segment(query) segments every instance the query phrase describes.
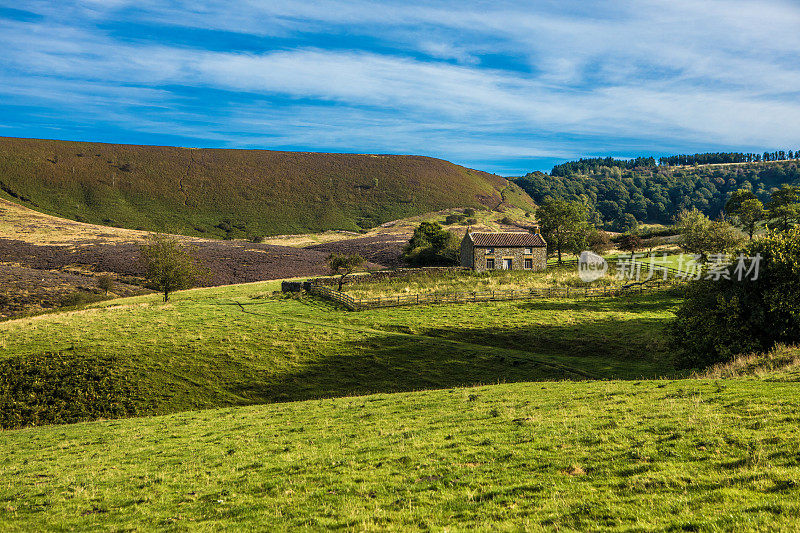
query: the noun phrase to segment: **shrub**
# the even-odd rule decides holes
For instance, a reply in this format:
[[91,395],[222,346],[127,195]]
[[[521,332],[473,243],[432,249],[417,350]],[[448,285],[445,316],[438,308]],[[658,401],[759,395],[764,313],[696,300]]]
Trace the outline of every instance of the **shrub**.
[[752,281],[748,275],[741,282],[736,275],[718,281],[704,280],[693,282],[688,286],[683,304],[677,312],[671,330],[673,344],[679,351],[677,362],[680,367],[695,368],[728,361],[738,354],[769,350],[777,343],[795,343],[800,337],[800,229],[794,229],[784,234],[776,233],[748,244],[741,252],[747,257],[761,255],[758,278]]
[[464,220],[465,219],[465,215],[461,214],[451,214],[446,216],[444,221],[446,225],[450,225],[455,224]]
[[476,213],[475,209],[471,208],[468,208],[464,209],[464,215],[467,217],[474,217]]
[[62,297],[59,302],[61,307],[72,307],[84,305],[100,301],[104,299],[103,295],[85,291],[76,291]]
[[459,244],[457,235],[443,229],[438,223],[422,222],[415,230],[413,236],[404,248],[403,257],[409,264],[420,266],[444,266],[458,264]]
[[105,418],[129,416],[137,414],[136,380],[130,368],[111,356],[88,356],[69,351],[55,353],[29,354],[19,354],[0,361],[0,428],[8,429],[47,424],[70,423]]

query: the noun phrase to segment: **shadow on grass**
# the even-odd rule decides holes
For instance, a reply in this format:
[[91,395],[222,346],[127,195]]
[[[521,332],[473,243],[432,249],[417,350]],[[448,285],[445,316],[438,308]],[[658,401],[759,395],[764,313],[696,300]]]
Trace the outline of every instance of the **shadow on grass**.
[[349,341],[338,344],[336,353],[303,365],[302,369],[271,376],[249,376],[230,385],[230,392],[257,402],[268,401],[291,401],[327,397],[408,391],[511,382],[534,381],[581,380],[584,376],[547,363],[534,355],[501,353],[488,347],[466,345],[450,349],[432,339],[387,333],[356,342]]

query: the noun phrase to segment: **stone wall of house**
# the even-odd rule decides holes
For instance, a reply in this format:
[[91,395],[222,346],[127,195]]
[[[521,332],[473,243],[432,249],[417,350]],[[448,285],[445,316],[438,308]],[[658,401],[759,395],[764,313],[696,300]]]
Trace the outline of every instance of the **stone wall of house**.
[[494,269],[499,270],[503,268],[503,259],[511,258],[512,262],[512,270],[524,270],[524,259],[528,258],[532,259],[533,266],[532,271],[546,270],[547,255],[545,247],[532,247],[532,254],[525,254],[525,247],[493,247],[493,253],[487,253],[488,248],[482,248],[476,247],[474,251],[474,269],[479,272],[488,270],[487,265],[487,259],[494,258]]
[[473,267],[473,253],[474,251],[472,242],[469,238],[468,233],[463,239],[461,243],[460,256],[460,266],[472,269]]

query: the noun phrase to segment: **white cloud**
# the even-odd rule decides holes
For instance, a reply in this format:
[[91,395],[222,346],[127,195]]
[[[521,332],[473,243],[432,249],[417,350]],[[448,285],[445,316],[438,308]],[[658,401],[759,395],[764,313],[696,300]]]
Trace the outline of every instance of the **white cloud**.
[[[180,120],[159,120],[152,109],[136,123],[136,128],[185,129],[198,137],[232,144],[263,141],[277,144],[416,152],[466,158],[471,151],[483,158],[538,157],[550,153],[582,155],[580,142],[636,143],[648,147],[692,145],[743,147],[782,146],[800,137],[800,105],[795,95],[800,87],[800,8],[790,3],[727,1],[574,2],[540,3],[533,9],[511,2],[461,3],[245,1],[232,10],[228,2],[77,1],[59,6],[34,0],[26,7],[46,16],[42,23],[0,21],[0,46],[5,50],[0,91],[14,102],[54,102],[107,112],[117,103],[124,113],[147,105],[172,118],[182,113],[182,100],[171,86],[203,87],[251,94],[254,98],[287,97],[279,111],[256,103],[249,114],[229,109],[223,101],[205,110],[187,109]],[[298,38],[296,47],[259,53],[220,52],[139,40],[121,41],[98,29],[97,23],[133,18],[141,22]],[[305,32],[346,34],[381,43],[380,51],[323,47],[323,41],[308,43]],[[497,56],[514,58],[515,67],[507,70]],[[205,137],[196,124],[209,124]]]

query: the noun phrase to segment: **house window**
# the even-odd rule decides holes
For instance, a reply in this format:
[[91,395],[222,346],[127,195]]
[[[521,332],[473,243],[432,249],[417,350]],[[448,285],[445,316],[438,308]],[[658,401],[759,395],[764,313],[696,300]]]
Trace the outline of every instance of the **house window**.
[[494,248],[487,248],[485,252],[488,255],[494,254]]
[[487,258],[486,261],[486,268],[490,270],[495,268],[495,262],[494,258]]
[[529,270],[533,268],[533,260],[530,258],[525,258],[524,261],[524,269],[528,269]]
[[525,248],[524,251],[525,254],[531,254],[533,253],[532,248]]
[[512,270],[513,268],[512,264],[513,260],[509,258],[505,258],[501,261],[503,261],[503,269],[506,270]]

